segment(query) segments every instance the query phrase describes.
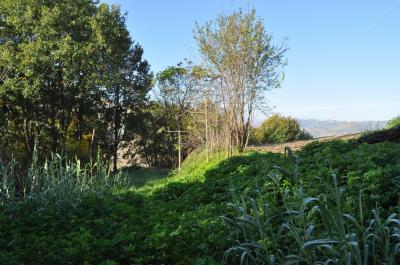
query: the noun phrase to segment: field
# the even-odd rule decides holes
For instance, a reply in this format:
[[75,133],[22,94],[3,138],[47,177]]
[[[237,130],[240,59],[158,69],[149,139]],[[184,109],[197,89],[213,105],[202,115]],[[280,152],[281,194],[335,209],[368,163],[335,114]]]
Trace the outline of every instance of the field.
[[315,139],[305,140],[299,140],[291,142],[272,144],[270,144],[262,146],[250,146],[249,150],[252,151],[265,152],[282,153],[284,152],[286,147],[288,147],[292,150],[295,151],[300,150],[307,145],[312,143],[315,142],[323,142],[335,140],[351,140],[359,138],[362,134],[363,133],[351,133],[353,134],[336,135],[320,137]]
[[[215,155],[207,164],[204,154],[200,151],[193,153],[184,163],[182,173],[173,172],[165,178],[166,171],[138,169],[129,171],[129,178],[138,178],[135,173],[145,177],[143,181],[130,181],[124,186],[99,193],[90,193],[75,204],[67,206],[37,204],[27,200],[2,206],[0,218],[0,264],[221,264],[224,258],[227,264],[240,264],[240,259],[247,264],[273,264],[268,261],[273,256],[277,265],[293,260],[301,264],[337,259],[335,264],[363,264],[395,264],[400,259],[398,250],[400,222],[397,218],[400,184],[400,145],[393,143],[380,143],[372,145],[337,140],[325,142],[314,142],[294,154],[279,154],[259,152],[251,152],[227,159],[222,155]],[[272,221],[264,216],[290,211],[295,213]],[[332,219],[321,214],[324,208],[340,216]],[[264,224],[257,228],[255,220],[264,220]],[[365,247],[370,241],[375,243],[367,251]],[[309,237],[297,236],[309,232]],[[319,209],[321,215],[315,214],[315,209]],[[344,263],[345,256],[351,263]],[[373,226],[380,221],[382,226]],[[282,230],[284,223],[288,229]]]

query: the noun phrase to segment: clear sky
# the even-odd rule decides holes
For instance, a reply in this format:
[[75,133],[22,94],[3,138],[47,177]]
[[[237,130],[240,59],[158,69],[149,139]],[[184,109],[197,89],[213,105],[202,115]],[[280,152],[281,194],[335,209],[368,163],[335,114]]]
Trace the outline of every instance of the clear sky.
[[283,38],[287,38],[287,45],[290,49],[287,54],[288,64],[285,70],[286,77],[281,88],[268,93],[270,104],[277,107],[273,111],[300,118],[348,120],[386,120],[400,113],[400,0],[339,0],[331,1],[309,0],[131,0],[102,0],[111,4],[117,3],[121,5],[121,10],[127,13],[127,25],[134,40],[143,45],[145,58],[151,63],[153,72],[157,72],[186,58],[190,58],[195,62],[198,58],[196,44],[193,38],[193,30],[196,22],[202,24],[207,21],[212,20],[221,12],[227,14],[241,8],[245,9],[256,8],[259,17],[263,18],[267,32],[272,34],[276,43],[281,42]]

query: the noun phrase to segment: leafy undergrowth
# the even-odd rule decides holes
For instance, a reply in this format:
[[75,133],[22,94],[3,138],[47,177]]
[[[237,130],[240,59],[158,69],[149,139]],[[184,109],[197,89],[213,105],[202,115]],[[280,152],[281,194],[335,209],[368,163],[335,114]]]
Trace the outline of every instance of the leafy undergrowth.
[[[0,264],[221,264],[224,252],[233,245],[237,235],[236,231],[227,227],[219,216],[224,215],[229,211],[227,205],[232,199],[232,193],[252,196],[259,187],[265,186],[268,181],[266,177],[276,165],[286,168],[291,166],[288,160],[283,154],[261,153],[251,153],[226,159],[221,156],[215,156],[207,163],[203,153],[194,153],[185,161],[182,172],[173,174],[166,178],[152,181],[139,188],[128,187],[99,196],[87,196],[77,207],[63,208],[41,208],[29,206],[29,201],[2,208],[0,218]],[[319,191],[319,182],[315,181],[316,177],[324,178],[335,172],[339,184],[346,187],[348,194],[346,207],[353,208],[352,203],[357,203],[360,189],[364,191],[366,213],[378,205],[385,211],[397,211],[400,186],[400,146],[392,143],[383,143],[372,145],[336,141],[325,143],[313,143],[297,154],[301,159],[299,166],[299,175],[303,184],[311,193]],[[283,187],[291,183],[282,183]],[[275,204],[279,204],[278,197]]]
[[169,174],[169,170],[167,169],[155,168],[150,168],[138,167],[134,166],[132,167],[124,168],[122,171],[123,173],[128,175],[131,179],[131,183],[134,187],[139,188],[143,186],[159,180],[164,178]]

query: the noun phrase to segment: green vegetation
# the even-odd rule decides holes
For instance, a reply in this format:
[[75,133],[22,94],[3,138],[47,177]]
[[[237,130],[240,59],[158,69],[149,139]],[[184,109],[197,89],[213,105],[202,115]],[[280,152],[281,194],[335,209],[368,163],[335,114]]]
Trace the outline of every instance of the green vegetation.
[[116,166],[118,148],[128,141],[132,140],[138,129],[136,121],[141,115],[141,110],[147,102],[147,94],[152,85],[152,76],[148,62],[142,58],[143,48],[132,40],[126,26],[125,19],[118,6],[111,6],[91,0],[37,0],[1,0],[0,5],[0,122],[0,148],[10,160],[12,156],[25,165],[31,163],[35,144],[41,157],[50,157],[52,153],[66,153],[72,157],[77,156],[87,162],[101,148],[105,159],[114,161],[114,171]]
[[[277,167],[266,176],[267,182],[256,190],[253,196],[234,197],[235,201],[231,206],[235,212],[223,217],[226,223],[239,232],[238,240],[225,253],[225,260],[240,260],[240,264],[391,264],[396,264],[400,257],[400,220],[398,214],[398,207],[394,209],[390,206],[397,205],[394,200],[390,200],[386,208],[380,208],[378,201],[374,207],[369,200],[386,189],[385,180],[376,181],[376,175],[370,183],[363,183],[369,178],[360,178],[355,183],[350,177],[346,180],[347,185],[334,174],[305,179],[299,172],[299,158],[288,149],[289,164],[287,168]],[[389,191],[389,195],[394,199],[398,196],[399,186]],[[398,181],[398,168],[394,176],[391,180],[393,186]],[[365,150],[361,150],[358,155],[362,155]],[[373,185],[375,192],[370,192]]]
[[206,67],[207,74],[210,78],[205,90],[206,94],[210,94],[214,104],[222,106],[222,122],[224,130],[223,136],[227,142],[227,149],[235,147],[241,152],[246,149],[248,142],[252,116],[255,110],[269,110],[269,105],[265,97],[265,92],[279,87],[284,77],[283,69],[287,63],[285,55],[287,48],[284,43],[279,44],[273,41],[272,35],[267,33],[263,19],[257,16],[256,10],[252,9],[246,12],[242,10],[227,15],[221,14],[213,21],[207,22],[203,25],[197,25],[194,33],[198,48]]
[[[268,109],[265,92],[281,86],[287,49],[284,43],[275,45],[255,10],[219,15],[215,21],[196,26],[194,33],[203,63],[201,67],[187,60],[153,75],[140,45],[133,41],[119,8],[92,0],[0,0],[0,264],[178,264],[311,264],[396,264],[400,258],[400,221],[397,215],[400,190],[400,145],[382,140],[398,141],[397,129],[380,132],[370,141],[339,142],[313,143],[295,154],[246,153],[254,111]],[[254,144],[276,143],[311,138],[309,134],[301,130],[295,119],[274,115],[254,131]],[[134,167],[119,170],[118,163],[120,156],[132,162],[171,170]],[[389,123],[390,127],[399,124],[397,118]],[[236,150],[241,156],[231,156]]]
[[[393,249],[397,240],[398,226],[396,216],[389,214],[398,212],[400,165],[400,145],[391,143],[383,143],[372,145],[336,141],[324,143],[314,143],[297,153],[300,159],[298,164],[284,155],[268,153],[251,153],[226,159],[222,154],[213,156],[207,164],[204,152],[192,153],[185,162],[181,172],[150,182],[139,188],[134,188],[128,177],[122,178],[125,187],[110,185],[108,190],[88,194],[75,203],[56,208],[51,204],[32,204],[30,197],[2,205],[0,217],[0,264],[65,264],[69,263],[104,264],[220,264],[227,249],[226,259],[229,264],[240,264],[240,255],[236,251],[240,243],[256,243],[263,248],[249,250],[245,260],[259,251],[256,264],[265,264],[260,261],[271,253],[275,255],[277,265],[292,253],[305,264],[309,261],[303,252],[317,253],[313,258],[334,257],[344,263],[344,253],[355,250],[365,254],[366,241],[361,244],[362,232],[371,220],[374,224],[364,234],[377,240],[369,248],[372,263],[375,254],[378,265],[386,257],[398,258]],[[248,218],[254,218],[257,211],[248,208],[253,200],[257,205],[267,203],[271,216],[280,212],[304,210],[300,213],[285,214],[263,227],[266,233],[261,237],[251,224],[245,226],[247,237],[226,225],[219,216],[225,216],[237,223],[245,212],[238,213],[227,204],[246,206]],[[329,212],[340,217],[319,218],[324,206],[329,208]],[[298,242],[294,238],[307,231],[311,237]],[[384,239],[380,229],[388,229],[390,240]],[[360,247],[351,249],[353,242],[358,242]],[[277,235],[276,239],[270,238],[268,232]],[[338,230],[342,225],[345,230],[342,235]],[[304,244],[314,239],[322,239],[313,243]],[[257,208],[261,215],[264,210]],[[337,224],[329,223],[337,219]],[[285,223],[287,230],[281,229]],[[383,249],[386,242],[388,250]]]
[[289,117],[284,117],[278,114],[275,114],[264,121],[261,126],[252,130],[250,140],[252,144],[280,143],[298,140],[303,140],[312,139],[311,135],[303,130],[301,130],[299,125],[297,121],[293,118]]
[[388,128],[393,128],[399,126],[400,126],[400,115],[398,116],[397,116],[388,121],[388,122],[386,126]]
[[154,168],[146,168],[134,166],[127,168],[123,168],[122,173],[129,176],[129,180],[132,185],[137,188],[141,187],[152,182],[162,179],[168,176],[170,170],[166,169]]
[[109,165],[102,162],[98,157],[96,161],[92,161],[82,165],[80,160],[71,161],[66,158],[59,155],[53,155],[51,159],[41,164],[38,159],[37,153],[35,148],[32,163],[25,174],[21,176],[21,170],[19,165],[16,161],[6,164],[0,163],[0,205],[9,206],[17,205],[21,199],[23,203],[27,203],[35,207],[56,208],[73,207],[80,203],[83,197],[93,195],[100,196],[113,190],[131,185],[130,179],[124,173],[112,174]]
[[42,161],[57,152],[89,162],[100,149],[103,159],[112,164],[114,173],[118,168],[118,161],[121,156],[139,164],[161,167],[175,168],[189,153],[202,145],[206,146],[207,153],[218,152],[224,148],[230,154],[236,149],[242,152],[247,146],[253,112],[262,107],[267,108],[264,92],[280,87],[283,77],[283,68],[286,64],[285,53],[287,49],[284,44],[275,45],[255,10],[234,12],[229,15],[219,15],[215,21],[196,26],[195,36],[200,54],[206,63],[199,66],[187,59],[156,74],[151,73],[150,64],[143,57],[143,48],[133,40],[126,24],[126,16],[122,14],[118,5],[110,5],[94,0],[1,0],[0,6],[0,151],[3,160],[9,161],[14,158],[26,169],[32,161],[34,146]]

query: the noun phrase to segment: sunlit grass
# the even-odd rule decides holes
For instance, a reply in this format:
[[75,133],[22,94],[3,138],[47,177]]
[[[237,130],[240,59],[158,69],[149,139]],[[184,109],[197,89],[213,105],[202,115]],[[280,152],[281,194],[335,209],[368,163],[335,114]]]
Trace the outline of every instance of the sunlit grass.
[[170,172],[170,170],[166,169],[155,168],[135,167],[136,166],[122,169],[122,173],[127,175],[128,178],[130,178],[130,182],[135,188],[139,188],[148,185],[164,178],[168,176]]

